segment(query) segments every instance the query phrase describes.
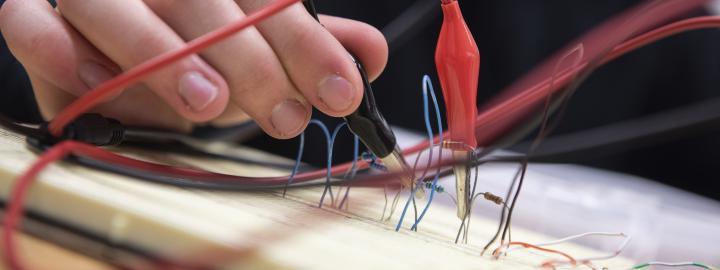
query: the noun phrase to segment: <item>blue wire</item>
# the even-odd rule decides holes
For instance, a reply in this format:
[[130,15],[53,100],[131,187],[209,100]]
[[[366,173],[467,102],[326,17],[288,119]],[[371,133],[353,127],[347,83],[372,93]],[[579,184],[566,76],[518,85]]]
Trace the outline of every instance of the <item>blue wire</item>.
[[354,143],[353,158],[350,169],[344,176],[345,179],[352,179],[356,176],[357,170],[357,165],[358,161],[364,153],[364,151],[361,155],[359,152],[359,137],[355,135],[354,136]]
[[[425,75],[423,78],[423,96],[424,114],[426,126],[428,133],[428,137],[431,143],[431,147],[433,147],[433,135],[432,128],[430,124],[427,95],[428,87],[430,91],[436,116],[439,133],[439,142],[442,143],[443,139],[443,134],[442,119],[440,114],[438,102],[432,82],[429,76]],[[423,218],[428,210],[433,200],[434,194],[436,191],[437,184],[439,177],[439,172],[440,168],[438,167],[437,171],[433,180],[430,194],[426,206],[419,217],[411,228],[411,230],[416,230],[419,223]],[[442,149],[440,149],[438,156],[438,161],[440,161],[442,157]]]
[[[326,182],[326,186],[320,200],[319,207],[322,207],[326,195],[330,186],[333,151],[334,143],[340,130],[348,124],[344,123],[337,126],[331,134],[327,126],[319,120],[314,119],[310,121],[309,125],[313,124],[317,126],[321,129],[327,140],[327,163]],[[291,185],[298,171],[304,151],[305,139],[305,131],[300,135],[300,140],[298,152],[293,169],[283,192],[283,196],[285,196],[288,186]],[[357,158],[359,150],[359,139],[356,135],[355,138],[354,154]],[[355,177],[357,161],[353,159],[352,173],[352,177]]]
[[387,171],[387,168],[381,164],[377,163],[377,156],[370,152],[364,151],[361,155],[362,159],[368,163],[369,167],[382,171]]
[[[430,122],[429,110],[428,89],[432,98],[439,132],[440,142],[441,144],[443,140],[443,135],[442,120],[436,95],[431,79],[427,74],[423,78],[423,100],[424,116],[428,138],[430,143],[428,147],[432,148],[435,146],[433,138],[433,130]],[[436,173],[433,181],[431,190],[426,207],[423,210],[411,229],[412,230],[416,230],[418,224],[423,218],[430,206],[432,202],[439,177],[439,167],[437,173]],[[410,203],[414,196],[416,190],[418,187],[417,185],[412,191],[405,205],[395,230],[399,232]],[[438,155],[438,161],[441,158],[442,150]]]
[[[352,161],[352,165],[350,170],[348,174],[346,174],[345,178],[347,179],[351,179],[355,178],[357,171],[357,162],[359,158],[360,154],[359,153],[359,137],[356,135],[354,135],[354,146],[353,155],[354,159]],[[348,186],[344,196],[340,203],[338,208],[341,209],[344,205],[347,199],[349,194],[350,186]]]
[[303,157],[305,141],[305,132],[302,132],[300,136],[300,140],[299,147],[294,167],[283,191],[283,197],[285,197],[287,191],[288,185],[289,187],[292,183],[299,169],[301,162],[302,157]]
[[328,139],[327,144],[328,142],[327,150],[328,148],[327,158],[328,156],[327,167],[326,182],[326,186],[324,190],[318,207],[322,207],[325,197],[329,190],[330,195],[333,196],[330,184],[331,178],[331,173],[333,153],[334,143],[340,130],[347,125],[345,122],[342,123],[336,127],[331,136],[326,126],[319,121],[314,119],[311,123],[315,121],[315,124],[322,124],[323,129]]
[[332,138],[330,132],[328,128],[325,124],[318,120],[312,119],[309,124],[313,124],[317,126],[321,129],[327,140],[327,155],[328,159],[327,164],[328,167],[326,175],[326,187],[322,195],[319,205],[319,207],[322,207],[324,199],[328,190],[327,185],[329,185],[331,174],[330,169],[332,165]]

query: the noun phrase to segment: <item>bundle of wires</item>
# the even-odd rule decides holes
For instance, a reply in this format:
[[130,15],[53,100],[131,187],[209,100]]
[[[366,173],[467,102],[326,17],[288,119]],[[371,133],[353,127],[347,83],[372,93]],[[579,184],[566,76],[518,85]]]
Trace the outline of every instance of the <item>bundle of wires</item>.
[[[706,28],[720,28],[720,17],[700,17],[680,21],[652,30],[648,29],[703,5],[707,1],[697,0],[667,0],[663,1],[651,1],[610,20],[580,39],[510,87],[499,98],[485,106],[476,118],[476,135],[480,145],[490,146],[534,111],[547,98],[559,93],[577,80],[577,76],[634,50],[668,36],[687,31]],[[177,185],[184,184],[197,187],[250,190],[255,189],[280,189],[286,186],[291,177],[294,186],[308,185],[318,178],[341,175],[351,169],[365,169],[370,165],[363,161],[342,164],[329,169],[295,173],[290,177],[247,177],[221,174],[186,168],[179,168],[130,159],[84,143],[75,141],[63,141],[51,146],[38,139],[38,148],[44,152],[33,166],[16,181],[7,207],[6,222],[3,228],[3,244],[6,260],[12,269],[24,269],[18,260],[13,232],[19,223],[23,210],[22,206],[28,189],[37,175],[50,163],[71,156],[80,161],[111,171],[136,176],[145,179]],[[66,127],[75,119],[92,108],[107,97],[121,93],[125,88],[139,82],[148,76],[175,61],[198,52],[298,2],[300,0],[278,0],[257,12],[243,19],[212,32],[190,42],[184,47],[156,57],[103,84],[77,100],[60,113],[48,126],[49,133],[57,138],[63,135]],[[360,177],[351,181],[344,181],[343,185],[385,186],[393,183],[396,173]],[[27,135],[32,139],[49,137],[40,131],[4,121],[3,125],[8,126]],[[404,150],[405,155],[417,153],[441,141],[439,135],[434,138]],[[571,66],[561,65],[568,51],[576,50],[577,46],[582,46],[582,53]],[[416,169],[421,170],[444,168],[453,164],[441,162]]]

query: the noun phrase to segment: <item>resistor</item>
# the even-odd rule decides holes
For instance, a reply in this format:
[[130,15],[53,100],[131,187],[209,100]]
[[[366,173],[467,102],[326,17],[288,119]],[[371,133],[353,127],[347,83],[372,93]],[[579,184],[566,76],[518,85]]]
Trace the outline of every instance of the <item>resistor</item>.
[[377,162],[377,156],[369,152],[365,151],[361,154],[361,159],[367,162],[371,168],[376,169],[382,171],[387,171],[387,168],[383,165]]
[[[445,190],[443,186],[439,185],[435,185],[435,191],[439,193],[441,193],[445,192]],[[433,183],[431,182],[426,182],[425,184],[425,188],[428,189],[432,190],[433,188]]]
[[494,203],[498,205],[500,205],[504,204],[504,199],[501,197],[493,194],[489,192],[485,192],[482,194],[484,198],[485,199]]

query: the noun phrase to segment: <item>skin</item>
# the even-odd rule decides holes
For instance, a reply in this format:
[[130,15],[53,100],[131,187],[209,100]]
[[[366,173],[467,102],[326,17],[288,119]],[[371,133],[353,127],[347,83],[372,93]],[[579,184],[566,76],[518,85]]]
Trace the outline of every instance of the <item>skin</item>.
[[[301,4],[295,4],[277,15],[204,51],[173,64],[98,106],[94,111],[119,120],[127,124],[184,130],[201,123],[223,126],[253,119],[271,136],[281,139],[294,137],[304,130],[311,116],[311,106],[331,116],[342,117],[354,111],[362,100],[362,81],[346,50],[354,52],[365,65],[372,80],[384,70],[387,59],[387,44],[380,32],[367,24],[337,17],[321,16],[321,26],[305,10]],[[181,47],[188,41],[259,10],[273,0],[58,0],[57,9],[50,6],[46,0],[7,0],[0,9],[0,28],[11,51],[24,66],[30,78],[43,116],[49,120],[71,102],[105,81],[155,56]]]

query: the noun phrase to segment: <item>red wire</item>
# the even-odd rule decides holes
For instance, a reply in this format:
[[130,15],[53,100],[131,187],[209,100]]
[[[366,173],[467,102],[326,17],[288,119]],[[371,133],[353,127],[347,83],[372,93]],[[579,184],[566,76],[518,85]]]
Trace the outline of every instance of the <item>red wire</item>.
[[278,0],[258,11],[236,22],[223,27],[200,37],[190,42],[183,47],[177,50],[168,52],[153,58],[102,84],[77,100],[58,114],[56,118],[50,123],[49,128],[50,132],[55,136],[60,136],[65,126],[82,114],[97,105],[100,101],[112,96],[120,93],[126,88],[138,82],[158,70],[174,62],[198,52],[220,41],[277,13],[300,0]]
[[[600,64],[605,64],[619,57],[644,46],[673,35],[688,31],[701,29],[716,28],[720,28],[720,16],[704,16],[683,20],[669,24],[636,37],[615,47],[610,53],[601,60]],[[538,92],[545,95],[540,95],[531,101],[519,102],[519,99],[510,100],[508,102],[496,105],[478,115],[476,119],[476,130],[486,132],[490,131],[489,128],[493,123],[494,119],[502,118],[505,115],[512,115],[526,108],[519,106],[536,100],[540,100],[560,89],[569,83],[571,78],[586,67],[587,63],[579,64],[575,69],[567,71],[557,77],[554,83],[554,88],[550,89],[550,80],[545,80],[527,89],[523,92]],[[430,142],[426,141],[403,150],[405,154],[412,154],[428,147]],[[491,136],[484,136],[482,140],[478,140],[478,145],[489,145]],[[435,137],[434,143],[438,143],[439,137]]]
[[94,150],[97,148],[90,146],[82,147],[79,143],[71,141],[65,141],[50,149],[41,155],[35,163],[24,173],[15,182],[9,199],[6,207],[7,211],[4,218],[3,235],[3,250],[5,261],[9,269],[17,270],[26,269],[18,258],[17,248],[14,231],[21,220],[24,212],[23,204],[30,186],[34,181],[39,173],[48,165],[67,156],[70,153],[74,151]]
[[[105,83],[74,102],[59,114],[49,125],[50,132],[56,136],[60,134],[66,125],[107,97],[122,92],[124,88],[138,81],[152,73],[184,57],[198,52],[247,27],[251,26],[259,21],[280,11],[298,0],[280,0],[237,22],[209,33],[189,43],[181,49],[158,56],[136,67]],[[511,126],[525,115],[531,112],[531,106],[557,91],[571,80],[573,75],[582,70],[586,64],[578,65],[576,69],[568,70],[551,83],[547,77],[533,86],[523,90],[504,101],[480,113],[476,118],[476,127],[479,145],[489,145],[492,140]],[[640,21],[640,25],[651,25],[655,21],[674,15],[704,2],[700,0],[672,0],[663,2],[663,6],[652,11],[659,13],[657,16]],[[600,30],[613,33],[612,24],[641,11],[645,11],[650,4],[629,12],[604,25]],[[326,172],[321,170],[299,174],[295,177],[298,182],[308,181],[324,176]],[[429,142],[425,141],[404,151],[405,155],[415,153],[429,146]],[[332,175],[344,172],[351,168],[351,163],[346,163],[341,165],[333,167],[331,171]],[[640,46],[632,46],[623,51],[616,52],[616,57]],[[359,162],[360,169],[367,168],[368,164],[364,162]],[[662,30],[653,34],[663,34]],[[603,34],[602,39],[610,39]],[[435,142],[440,138],[436,137]]]
[[[720,28],[720,16],[705,16],[679,21],[654,30],[639,36],[617,46],[602,60],[601,65],[629,52],[656,41],[681,32],[706,28]],[[529,102],[517,102],[523,99],[513,99],[508,102],[499,104],[480,114],[476,117],[477,130],[484,130],[483,134],[491,133],[490,127],[497,122],[492,120],[503,116],[497,112],[504,112],[508,115],[516,115],[524,110],[521,105]],[[585,68],[586,62],[576,68],[565,72],[557,77],[551,89],[549,80],[544,80],[522,93],[530,92],[539,93],[544,95],[535,94],[535,100],[541,99],[546,95],[551,94],[564,86],[569,82],[573,75]],[[231,176],[199,171],[176,170],[168,166],[154,166],[153,171],[160,173],[181,175],[191,177],[218,178],[226,178]],[[317,170],[298,174],[294,181],[298,183],[313,180],[325,176],[326,170]],[[268,181],[277,183],[286,181],[288,176],[270,178],[248,177],[243,181]],[[413,154],[429,146],[429,141],[424,142],[403,150],[404,155]],[[336,175],[344,172],[351,168],[352,164],[348,162],[331,168],[331,174]],[[115,158],[124,160],[119,162],[126,162],[129,167],[150,165],[119,156]],[[489,145],[491,136],[484,136],[482,140],[477,141],[481,145]],[[367,168],[368,164],[362,160],[358,162],[359,169]],[[433,141],[438,142],[439,136]],[[103,89],[93,90],[98,92]]]
[[[120,93],[125,88],[141,80],[153,72],[182,58],[193,54],[286,8],[299,0],[279,0],[265,8],[237,22],[217,30],[188,43],[186,47],[161,55],[131,69],[119,76],[105,83],[77,100],[60,113],[50,124],[49,129],[53,135],[60,135],[66,125],[107,97]],[[161,173],[197,177],[229,177],[225,175],[148,163],[127,158],[78,142],[65,141],[45,152],[30,169],[19,178],[13,188],[11,199],[8,203],[8,209],[3,234],[4,255],[11,269],[24,269],[18,259],[13,232],[19,223],[23,213],[22,203],[24,202],[27,190],[37,174],[47,165],[70,154],[86,155],[135,168],[141,168]],[[478,135],[501,132],[500,129],[491,128],[496,126],[511,125],[518,115],[528,112],[527,108],[554,93],[570,82],[573,76],[585,68],[588,63],[584,63],[564,72],[552,81],[547,78],[523,90],[511,98],[489,108],[476,116],[476,130],[483,130]],[[617,46],[606,56],[602,59],[601,64],[608,62],[626,53],[671,35],[695,29],[720,27],[720,17],[708,16],[680,21],[649,32]],[[260,178],[256,177],[235,177],[239,181],[248,181],[255,183],[266,181],[281,183],[287,182],[287,177]],[[299,174],[296,178],[297,182],[309,181],[324,176],[326,172],[321,170]],[[410,155],[428,147],[430,143],[426,141],[405,150],[403,154]],[[332,168],[332,174],[342,173],[350,168],[350,162]],[[477,142],[481,145],[488,145],[494,136],[482,135]],[[360,162],[360,168],[366,168],[368,163]]]
[[[2,254],[9,269],[17,270],[26,269],[19,259],[15,237],[16,228],[21,223],[24,212],[24,204],[30,187],[36,180],[38,175],[49,165],[70,155],[87,157],[97,160],[130,167],[162,173],[172,173],[203,177],[209,176],[226,178],[231,176],[195,170],[161,165],[127,158],[110,152],[98,147],[80,142],[67,140],[55,145],[43,153],[14,183],[6,208],[7,210],[4,217],[4,225],[2,229]],[[283,184],[287,182],[287,177],[249,178],[244,183],[242,177],[238,177],[232,181],[248,184]],[[387,181],[388,176],[377,175],[364,178],[361,186],[400,186],[399,182]],[[394,179],[401,172],[389,176]],[[433,166],[447,166],[448,164],[443,163]],[[256,179],[269,179],[263,182]]]
[[[48,165],[57,160],[64,158],[69,154],[82,155],[124,166],[161,173],[211,179],[227,178],[232,176],[227,175],[150,163],[127,158],[89,145],[73,141],[65,141],[46,151],[15,183],[7,207],[3,232],[3,250],[5,259],[10,269],[24,269],[17,256],[17,248],[14,233],[22,218],[23,212],[23,205],[28,190],[38,174]],[[708,16],[689,19],[667,25],[637,37],[618,46],[602,60],[603,64],[613,60],[622,55],[648,44],[675,34],[692,30],[708,28],[720,28],[720,16]],[[236,176],[238,182],[247,181],[254,184],[267,183],[284,183],[288,177],[270,177],[266,178],[256,177],[245,178]],[[303,182],[307,178],[315,179],[324,176],[325,172],[321,170],[298,175],[297,180]],[[332,168],[333,174],[343,172],[349,168],[349,163]],[[405,150],[405,154],[411,154],[425,147],[415,147]],[[547,87],[547,81],[545,85],[537,87]]]

